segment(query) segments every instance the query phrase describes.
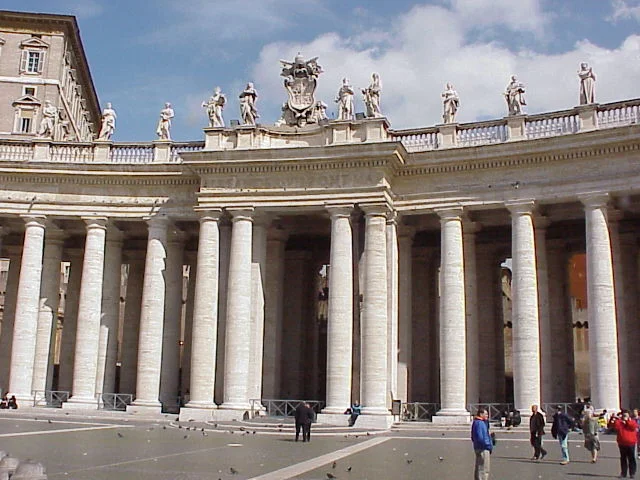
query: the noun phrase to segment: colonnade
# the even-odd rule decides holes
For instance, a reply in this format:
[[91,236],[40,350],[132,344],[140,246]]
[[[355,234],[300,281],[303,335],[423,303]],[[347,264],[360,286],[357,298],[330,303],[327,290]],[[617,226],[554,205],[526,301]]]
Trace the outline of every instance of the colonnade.
[[[296,349],[295,340],[282,337],[284,312],[292,298],[285,296],[285,233],[268,227],[263,217],[251,208],[226,210],[231,217],[230,244],[224,245],[222,210],[201,211],[196,262],[186,260],[184,237],[165,215],[150,218],[145,256],[123,248],[123,232],[105,217],[84,218],[86,233],[84,249],[66,251],[71,263],[67,297],[79,300],[67,303],[61,345],[59,389],[72,392],[63,408],[96,408],[96,395],[115,391],[121,263],[129,263],[122,338],[119,391],[136,394],[131,411],[160,411],[161,406],[177,406],[182,279],[182,264],[192,262],[188,293],[182,377],[191,394],[184,412],[247,412],[253,399],[279,396],[284,376],[282,358]],[[366,415],[388,415],[391,397],[410,400],[415,364],[412,360],[416,334],[432,338],[435,332],[416,332],[412,323],[422,295],[432,295],[425,301],[438,307],[437,365],[428,365],[430,382],[438,381],[440,410],[436,418],[446,422],[469,417],[467,405],[497,393],[482,377],[487,369],[497,371],[495,354],[484,351],[493,334],[481,305],[494,301],[487,249],[475,242],[479,225],[470,220],[470,212],[460,206],[436,210],[440,223],[439,280],[428,292],[412,292],[421,265],[412,255],[414,227],[405,226],[386,205],[360,205],[364,218],[364,249],[359,252],[352,223],[353,204],[327,206],[331,224],[326,371],[326,414],[340,414],[358,397]],[[562,250],[544,234],[549,221],[537,215],[534,201],[505,203],[511,217],[511,239],[513,315],[513,366],[515,407],[524,412],[557,390],[550,373],[560,363],[551,344],[561,333],[550,319],[555,316],[563,294],[552,288],[561,276]],[[27,215],[20,262],[10,262],[4,317],[0,346],[0,352],[10,351],[10,358],[4,358],[0,381],[7,381],[8,391],[27,405],[34,391],[51,389],[53,327],[58,306],[59,271],[65,233],[43,216]],[[607,194],[581,197],[585,212],[592,399],[597,407],[615,410],[621,405],[619,371],[627,369],[627,359],[639,356],[617,334],[630,331],[637,316],[632,286],[638,271],[627,267],[631,248],[620,248],[621,242],[635,243],[617,233]],[[354,352],[360,352],[359,369],[354,379]],[[357,339],[353,325],[360,324]]]

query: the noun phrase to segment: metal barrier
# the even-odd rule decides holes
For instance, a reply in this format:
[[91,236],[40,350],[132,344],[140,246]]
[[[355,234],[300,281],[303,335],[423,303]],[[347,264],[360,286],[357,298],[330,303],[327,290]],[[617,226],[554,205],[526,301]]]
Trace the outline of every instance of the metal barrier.
[[548,419],[551,418],[556,411],[559,406],[561,408],[562,412],[573,418],[577,420],[580,419],[585,403],[555,402],[557,403],[550,402],[548,403],[543,403],[542,406],[543,411],[546,413]]
[[483,407],[488,409],[489,413],[489,419],[492,421],[499,421],[502,417],[506,417],[505,412],[509,412],[513,410],[514,406],[512,403],[476,403],[467,405],[467,409],[473,416],[477,412],[478,408]]
[[33,406],[56,408],[62,408],[62,404],[68,400],[70,396],[70,391],[33,391]]
[[402,421],[431,421],[432,418],[440,408],[440,404],[436,403],[414,402],[411,402],[402,404]]
[[250,399],[252,417],[258,412],[262,410],[266,411],[266,415],[272,417],[283,417],[292,416],[299,405],[307,402],[317,415],[325,406],[325,402],[316,400],[299,400],[277,399]]
[[99,405],[99,409],[110,410],[126,411],[127,406],[133,402],[133,394],[113,393],[103,393],[101,396],[101,401]]

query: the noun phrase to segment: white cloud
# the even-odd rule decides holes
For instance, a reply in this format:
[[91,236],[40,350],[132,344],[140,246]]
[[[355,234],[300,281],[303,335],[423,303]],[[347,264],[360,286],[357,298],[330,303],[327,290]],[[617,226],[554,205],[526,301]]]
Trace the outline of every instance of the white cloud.
[[71,0],[67,2],[66,9],[81,19],[86,19],[98,16],[102,14],[104,10],[104,8],[101,4],[94,0]]
[[[510,49],[504,44],[488,41],[469,41],[467,34],[476,25],[469,21],[469,13],[494,4],[489,0],[451,0],[449,6],[420,6],[388,22],[387,30],[376,30],[370,38],[364,32],[348,39],[335,33],[324,34],[305,44],[280,42],[267,45],[263,48],[251,76],[261,94],[259,108],[277,118],[280,106],[286,99],[278,62],[279,58],[291,60],[299,50],[307,57],[317,56],[325,71],[320,77],[317,97],[329,104],[329,113],[335,112],[334,98],[343,76],[349,77],[356,88],[368,85],[371,72],[379,72],[383,83],[382,109],[396,128],[430,125],[441,122],[441,93],[446,82],[452,82],[462,98],[458,121],[465,122],[489,117],[498,118],[506,115],[506,106],[502,93],[512,73],[527,85],[528,113],[571,108],[578,103],[578,81],[577,72],[580,62],[585,61],[593,66],[598,78],[596,95],[599,103],[640,96],[637,80],[640,76],[640,35],[631,35],[617,48],[609,49],[598,46],[586,40],[578,43],[566,52],[555,54],[540,53],[532,49]],[[538,2],[528,0],[521,3],[527,8],[519,13],[520,24],[526,24],[529,10],[540,26],[544,25],[546,15],[540,9]],[[502,11],[499,27],[515,21],[518,10]],[[356,111],[364,110],[359,95]],[[505,6],[509,3],[501,0],[495,4]]]
[[543,13],[539,0],[447,0],[449,5],[457,17],[477,27],[482,27],[494,25],[500,25],[515,31],[529,31],[541,35],[548,20],[548,16]]
[[615,22],[621,19],[634,19],[640,22],[640,0],[612,0],[612,5],[613,11],[608,20]]

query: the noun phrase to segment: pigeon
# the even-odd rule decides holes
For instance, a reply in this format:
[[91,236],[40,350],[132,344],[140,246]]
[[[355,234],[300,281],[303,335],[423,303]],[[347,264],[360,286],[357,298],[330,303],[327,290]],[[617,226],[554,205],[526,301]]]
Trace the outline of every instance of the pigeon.
[[184,435],[183,439],[187,439],[188,437],[188,435]]
[[166,430],[168,428],[165,426],[163,426],[163,430]]
[[200,429],[202,430],[200,431],[205,432],[205,429],[203,428]]
[[47,420],[49,424],[50,424],[54,423],[49,419]]
[[217,428],[218,426],[218,425],[216,422],[213,426],[215,427],[213,428]]
[[438,458],[441,463],[444,459],[444,457],[440,456]]
[[234,467],[230,467],[229,469],[230,473],[234,475],[238,473],[238,472]]
[[351,472],[352,468],[350,465],[349,467],[347,467],[346,471],[349,472]]
[[329,479],[333,479],[338,478],[332,474],[333,473],[328,472],[327,471],[326,476]]
[[180,429],[184,428],[180,425],[178,425],[178,428]]
[[332,464],[332,469],[335,469],[337,466],[337,462],[334,461]]
[[125,436],[119,432],[117,432],[117,436],[120,438],[122,438]]
[[254,436],[256,433],[255,429],[252,433],[253,433]]
[[407,464],[411,464],[413,461],[412,459],[408,459],[406,460]]

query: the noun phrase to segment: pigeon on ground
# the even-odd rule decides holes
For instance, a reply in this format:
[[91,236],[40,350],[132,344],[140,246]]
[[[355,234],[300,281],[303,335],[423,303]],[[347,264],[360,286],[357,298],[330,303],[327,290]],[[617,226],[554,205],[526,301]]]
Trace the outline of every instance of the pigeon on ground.
[[183,439],[187,439],[188,437],[188,435],[184,435]]
[[117,436],[120,438],[122,438],[125,436],[119,432],[117,432]]
[[440,456],[438,458],[441,463],[444,459],[444,457]]
[[230,467],[230,470],[229,468],[230,473],[234,475],[238,473],[238,472],[234,467]]
[[413,461],[412,459],[408,459],[406,460],[407,464],[411,464]]
[[350,465],[349,467],[347,467],[346,471],[349,472],[351,472],[352,468]]
[[330,472],[326,473],[327,480],[328,479],[334,479],[338,478],[331,473]]

